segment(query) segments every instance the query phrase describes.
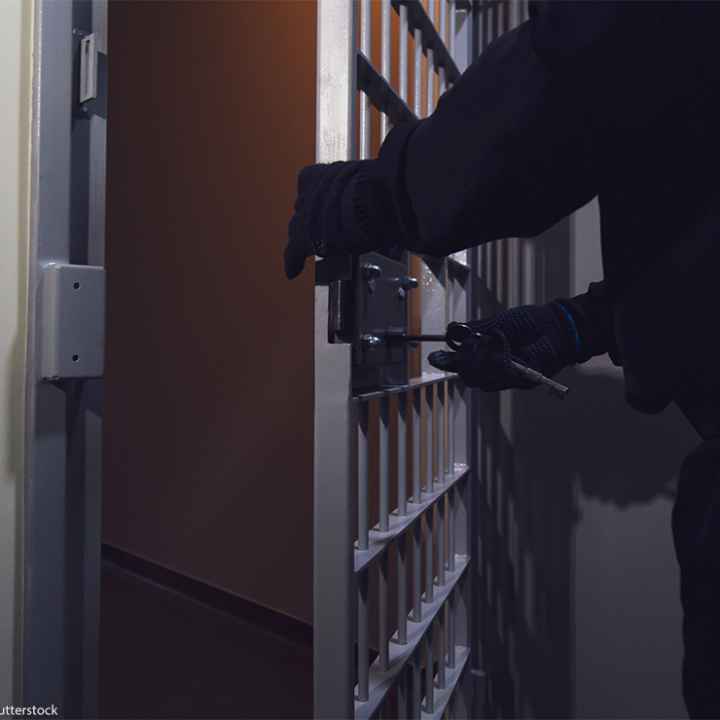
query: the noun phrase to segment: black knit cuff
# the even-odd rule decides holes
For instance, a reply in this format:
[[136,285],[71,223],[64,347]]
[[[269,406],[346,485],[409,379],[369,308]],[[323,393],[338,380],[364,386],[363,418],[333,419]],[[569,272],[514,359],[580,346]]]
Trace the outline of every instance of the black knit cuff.
[[577,327],[580,343],[577,362],[582,363],[595,356],[610,353],[612,359],[615,364],[619,364],[617,348],[614,335],[612,305],[606,296],[603,282],[590,283],[588,292],[569,299],[558,300],[571,313]]

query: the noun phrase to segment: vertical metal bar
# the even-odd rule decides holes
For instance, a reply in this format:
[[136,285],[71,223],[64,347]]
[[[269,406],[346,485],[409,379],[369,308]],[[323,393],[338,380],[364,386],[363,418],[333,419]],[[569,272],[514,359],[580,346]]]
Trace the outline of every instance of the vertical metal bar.
[[426,425],[425,429],[426,435],[426,491],[431,494],[434,490],[433,484],[434,476],[433,437],[434,433],[434,414],[435,405],[434,400],[435,384],[426,386],[426,411],[425,415],[426,421]]
[[455,0],[448,0],[450,21],[449,26],[449,38],[448,49],[452,58],[455,59],[456,33],[456,13]]
[[434,506],[427,510],[424,514],[426,526],[425,543],[425,561],[426,565],[425,570],[425,602],[432,602],[434,595],[434,566],[433,568],[434,559],[433,522]]
[[369,544],[369,519],[368,515],[369,505],[369,447],[368,406],[366,402],[359,401],[357,410],[358,414],[357,433],[357,450],[358,456],[357,460],[358,474],[358,549],[367,551]]
[[423,117],[422,98],[422,43],[422,33],[420,29],[414,28],[414,113],[419,118]]
[[[386,81],[390,84],[390,68],[391,30],[390,15],[391,9],[390,0],[381,0],[381,74]],[[380,122],[380,126],[381,140],[385,138],[389,128],[389,118],[385,113],[381,113]]]
[[389,399],[385,394],[380,401],[379,455],[379,461],[380,465],[379,472],[380,483],[379,508],[379,528],[382,532],[389,530],[389,477],[390,473],[389,430],[390,419],[389,414]]
[[[352,717],[355,674],[354,648],[356,591],[353,586],[353,539],[351,535],[353,504],[351,476],[353,457],[351,450],[351,431],[356,421],[351,415],[350,348],[346,345],[328,342],[329,295],[327,286],[316,286],[315,291],[315,354],[314,386],[315,414],[314,453],[314,575],[313,596],[314,716],[318,718]],[[317,9],[317,93],[316,162],[347,160],[355,157],[355,132],[354,113],[356,94],[355,4],[350,0],[318,0]]]
[[408,35],[409,31],[406,5],[401,5],[399,9],[399,62],[398,66],[399,70],[399,92],[401,99],[407,102],[408,92]]
[[408,715],[408,711],[411,689],[411,680],[410,667],[406,664],[401,671],[396,682],[397,692],[397,713],[395,717],[400,718],[406,718]]
[[368,569],[366,568],[357,577],[358,597],[357,607],[358,655],[358,688],[357,699],[362,702],[367,701],[369,697],[369,670],[368,605]]
[[439,655],[438,662],[438,688],[443,690],[446,686],[446,654],[447,644],[446,629],[447,631],[446,619],[447,601],[440,610],[437,623],[438,631],[438,643],[437,641]]
[[388,602],[388,553],[386,550],[382,555],[378,564],[378,590],[379,594],[378,615],[378,630],[379,664],[382,671],[386,670],[389,665],[389,647],[388,624],[389,609]]
[[413,413],[413,463],[412,492],[414,503],[420,503],[422,498],[421,491],[421,449],[422,445],[421,426],[422,390],[420,387],[413,395],[412,413]]
[[397,456],[398,460],[397,464],[398,494],[398,515],[403,516],[407,514],[407,409],[408,399],[406,393],[402,393],[397,396],[398,409],[397,418]]
[[456,488],[452,487],[448,493],[448,568],[450,571],[454,571],[456,566],[455,555],[455,542],[456,524],[455,520]]
[[422,694],[421,690],[422,682],[422,666],[420,653],[423,647],[418,647],[412,661],[412,700],[411,717],[415,720],[420,720],[422,712]]
[[414,523],[412,532],[413,540],[413,610],[412,619],[416,622],[420,622],[422,618],[422,579],[421,575],[422,569],[422,526],[421,517]]
[[448,437],[449,441],[448,454],[448,466],[449,472],[452,476],[455,470],[456,452],[456,436],[457,432],[456,421],[456,416],[457,406],[456,399],[457,389],[455,380],[450,380],[448,384]]
[[455,622],[456,604],[455,591],[454,588],[449,597],[447,602],[448,622],[448,640],[447,663],[449,668],[454,668],[456,665],[456,641]]
[[[360,92],[360,99],[359,128],[360,137],[359,146],[359,155],[360,159],[367,159],[370,155],[370,101],[366,93]],[[361,26],[360,41],[361,51],[370,59],[371,53],[371,4],[370,0],[361,0],[360,8],[361,16]]]
[[[446,0],[439,0],[440,4],[440,27],[439,32],[443,42],[446,47],[448,46],[447,31],[447,14],[448,8]],[[440,79],[439,92],[441,96],[446,90],[446,71],[443,65],[439,69],[439,77]]]
[[397,586],[398,608],[398,643],[402,645],[407,644],[407,626],[408,614],[407,591],[407,538],[405,532],[398,537],[397,546]]
[[441,587],[445,585],[445,570],[446,566],[445,559],[445,515],[447,494],[444,494],[436,504],[437,518],[437,525],[436,529],[437,539],[437,555],[438,583]]
[[445,381],[436,384],[436,402],[435,425],[435,432],[437,452],[437,483],[441,485],[446,481],[445,475]]
[[434,713],[434,667],[432,642],[433,638],[434,624],[427,629],[425,637],[426,665],[425,669],[426,673],[425,678],[426,687],[425,700],[425,713]]
[[[434,75],[435,71],[434,62],[434,51],[428,47],[427,52],[427,63],[428,67],[427,78],[427,106],[426,115],[429,116],[433,113],[435,105],[434,100]],[[434,0],[430,0],[431,4]]]

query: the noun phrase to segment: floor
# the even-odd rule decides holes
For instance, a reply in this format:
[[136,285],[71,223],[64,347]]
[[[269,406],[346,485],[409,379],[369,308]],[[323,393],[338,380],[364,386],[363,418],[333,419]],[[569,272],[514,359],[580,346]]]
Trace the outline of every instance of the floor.
[[100,651],[100,715],[104,718],[308,718],[312,716],[312,647],[305,634],[251,623],[222,607],[215,606],[105,560],[103,564]]

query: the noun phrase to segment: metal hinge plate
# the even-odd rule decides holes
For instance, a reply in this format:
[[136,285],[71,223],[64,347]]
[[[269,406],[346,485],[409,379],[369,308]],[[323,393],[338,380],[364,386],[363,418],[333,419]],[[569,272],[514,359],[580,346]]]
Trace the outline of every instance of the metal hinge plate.
[[96,47],[96,38],[95,34],[89,34],[81,38],[80,45],[80,70],[79,93],[79,101],[81,104],[97,98],[98,94],[98,55]]
[[46,380],[72,379],[102,377],[104,369],[105,283],[105,271],[103,267],[52,263],[43,267],[42,275],[41,362],[41,377]]

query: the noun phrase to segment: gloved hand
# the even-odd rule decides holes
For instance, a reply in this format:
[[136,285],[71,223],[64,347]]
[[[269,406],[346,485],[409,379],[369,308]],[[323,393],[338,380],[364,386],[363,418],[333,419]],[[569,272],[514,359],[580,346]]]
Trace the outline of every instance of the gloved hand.
[[342,161],[329,164],[315,164],[303,168],[298,175],[297,197],[288,229],[288,241],[284,255],[284,264],[287,277],[292,279],[301,273],[306,258],[312,255],[326,256],[332,254],[348,254],[354,247],[363,245],[359,230],[352,221],[352,214],[347,207],[343,208],[344,200],[346,205],[351,191],[350,184],[367,161]]
[[459,374],[466,385],[488,391],[494,391],[512,388],[531,388],[537,385],[518,372],[511,364],[513,360],[551,377],[567,366],[588,359],[589,355],[583,351],[576,321],[568,306],[558,300],[545,305],[523,306],[505,311],[489,319],[467,323],[476,331],[486,336],[483,341],[470,341],[460,352],[438,351],[429,354],[429,362],[438,369]]

